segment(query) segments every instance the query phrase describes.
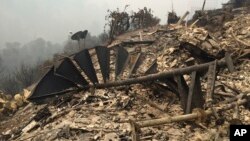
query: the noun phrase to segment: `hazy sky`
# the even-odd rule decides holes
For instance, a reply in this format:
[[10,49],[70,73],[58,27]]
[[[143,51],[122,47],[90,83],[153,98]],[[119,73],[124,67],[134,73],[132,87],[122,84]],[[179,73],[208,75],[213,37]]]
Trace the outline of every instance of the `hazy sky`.
[[[151,8],[154,12],[154,14],[160,18],[162,24],[166,23],[167,17],[167,12],[172,10],[171,0],[0,0],[0,48],[6,42],[10,42],[17,41],[23,43],[33,40],[40,37],[53,42],[61,43],[67,39],[69,31],[75,32],[81,30],[87,29],[94,35],[96,35],[103,31],[103,27],[105,22],[105,16],[107,13],[107,9],[113,10],[118,7],[122,10],[126,4],[130,5],[127,11],[136,10],[145,6]],[[195,9],[200,9],[204,0],[173,0],[174,10],[180,15],[181,15],[188,10],[192,12]],[[221,4],[228,0],[207,0],[206,8],[219,8]]]

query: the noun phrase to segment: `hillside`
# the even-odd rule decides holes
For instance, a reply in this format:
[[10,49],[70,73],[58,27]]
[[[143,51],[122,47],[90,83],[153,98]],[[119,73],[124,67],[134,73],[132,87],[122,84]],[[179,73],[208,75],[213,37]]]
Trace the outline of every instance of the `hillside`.
[[[37,104],[27,101],[29,91],[12,100],[0,95],[1,112],[0,131],[0,140],[102,140],[107,141],[114,140],[152,140],[156,141],[173,140],[229,140],[229,124],[250,124],[249,98],[250,94],[250,73],[249,69],[250,41],[250,9],[242,7],[230,11],[216,10],[203,14],[201,19],[196,24],[194,19],[187,27],[182,24],[159,25],[152,27],[129,32],[116,37],[114,41],[106,47],[111,50],[110,59],[110,82],[126,82],[122,80],[131,80],[131,84],[100,88],[94,86],[79,92],[71,92],[57,97],[47,98],[44,104]],[[115,78],[116,65],[115,56],[117,58],[116,49],[120,47],[124,48],[129,53],[129,57],[119,77]],[[182,94],[179,89],[186,89],[178,84],[189,85],[189,90],[194,89],[190,112],[184,111],[188,107],[185,103],[189,97]],[[99,81],[104,84],[95,49],[90,49],[91,58]],[[158,77],[141,83],[134,83],[133,79],[148,77]],[[191,68],[196,70],[195,66],[209,63],[209,67],[190,72]],[[131,70],[139,57],[140,63],[136,71]],[[232,57],[234,67],[228,65],[228,56]],[[202,24],[202,20],[210,20],[208,24]],[[10,100],[9,106],[3,106]],[[161,73],[165,77],[158,78]],[[212,98],[212,102],[210,102],[207,98]],[[11,102],[17,105],[12,107]],[[214,75],[214,81],[210,80]],[[189,116],[183,116],[185,112]],[[181,68],[188,68],[187,71]],[[17,103],[22,100],[22,104]],[[216,24],[219,19],[220,23]],[[82,73],[85,78],[86,74]],[[215,83],[213,87],[211,83]]]

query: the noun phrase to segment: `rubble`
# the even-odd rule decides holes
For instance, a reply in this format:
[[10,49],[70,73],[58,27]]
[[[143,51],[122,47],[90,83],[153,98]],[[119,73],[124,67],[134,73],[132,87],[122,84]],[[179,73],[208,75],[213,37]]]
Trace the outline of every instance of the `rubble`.
[[28,103],[27,99],[30,95],[30,90],[29,92],[26,88],[25,90],[24,88],[23,93],[14,95],[14,97],[13,97],[10,95],[5,94],[1,93],[0,94],[0,115],[6,113],[13,112],[17,110],[18,110],[19,107],[22,107]]
[[[202,109],[193,109],[193,111],[186,112],[179,99],[181,96],[176,95],[176,87],[185,81],[187,85],[191,85],[196,82],[196,78],[186,74],[181,77],[173,78],[178,80],[174,83],[171,79],[167,79],[164,83],[160,81],[149,81],[141,83],[135,83],[127,85],[119,85],[119,87],[106,87],[104,83],[79,92],[71,93],[49,99],[47,103],[42,105],[35,105],[31,103],[23,105],[29,95],[29,91],[24,90],[24,94],[18,94],[11,98],[6,98],[6,95],[0,94],[0,105],[10,102],[10,106],[13,111],[13,115],[5,117],[0,123],[0,140],[139,140],[204,140],[219,139],[223,140],[228,139],[229,135],[228,127],[234,120],[246,124],[250,123],[249,99],[250,71],[249,73],[250,15],[249,10],[243,8],[234,13],[230,13],[230,18],[224,17],[226,20],[215,26],[213,20],[207,19],[201,27],[201,23],[191,24],[187,27],[180,24],[174,24],[152,27],[134,31],[118,36],[107,48],[115,48],[119,46],[124,46],[132,59],[120,63],[128,63],[127,67],[122,68],[116,73],[115,53],[111,50],[110,67],[110,80],[107,80],[107,84],[126,82],[150,76],[156,76],[162,73],[169,74],[175,71],[181,74],[180,70],[188,68],[203,66],[207,65],[208,73],[200,73],[201,89],[199,93],[209,97]],[[98,56],[90,50],[90,55],[95,69],[98,74],[92,81],[101,80],[107,75],[101,73],[101,67],[98,62]],[[235,67],[235,72],[229,64],[226,68],[220,67],[219,62],[224,61],[224,66],[228,54],[231,54]],[[141,58],[136,53],[143,53],[141,64],[136,71],[131,69],[138,66],[134,63]],[[209,30],[209,26],[214,27],[214,30]],[[220,19],[219,17],[211,16],[215,19]],[[213,93],[213,96],[206,93]],[[216,10],[210,13],[216,13]],[[220,11],[228,14],[226,11]],[[151,73],[157,73],[155,74],[147,75]],[[194,91],[193,95],[197,96]]]

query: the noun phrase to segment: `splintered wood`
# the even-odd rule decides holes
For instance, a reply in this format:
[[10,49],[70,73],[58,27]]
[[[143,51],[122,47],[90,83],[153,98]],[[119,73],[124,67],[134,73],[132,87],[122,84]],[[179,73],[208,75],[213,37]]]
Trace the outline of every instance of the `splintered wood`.
[[[187,28],[180,23],[184,20],[180,19],[178,24],[161,25],[129,32],[117,37],[108,47],[110,51],[110,78],[106,84],[97,84],[86,90],[48,99],[46,105],[34,105],[25,101],[30,93],[26,91],[13,97],[0,93],[0,140],[105,140],[152,140],[156,141],[171,140],[227,140],[229,125],[236,121],[245,124],[250,124],[249,98],[250,88],[249,56],[250,32],[250,8],[240,8],[230,12],[221,10],[213,10],[196,15]],[[122,63],[128,63],[119,73],[119,78],[115,77],[116,59],[115,49],[119,46],[123,47],[129,54],[126,60],[121,60]],[[94,50],[90,50],[95,69],[101,69]],[[97,70],[99,82],[104,82],[102,72]]]

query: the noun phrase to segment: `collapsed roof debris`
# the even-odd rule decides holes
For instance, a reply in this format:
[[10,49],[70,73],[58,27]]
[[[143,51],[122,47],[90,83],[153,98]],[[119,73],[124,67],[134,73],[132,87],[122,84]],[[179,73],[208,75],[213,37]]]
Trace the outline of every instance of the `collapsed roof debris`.
[[[36,105],[31,102],[24,107],[11,109],[17,112],[10,118],[6,117],[0,124],[0,139],[23,140],[58,140],[63,139],[74,140],[135,140],[139,139],[144,140],[186,140],[220,138],[228,138],[228,125],[234,122],[241,123],[250,123],[249,89],[250,81],[249,62],[250,52],[249,48],[250,18],[250,11],[246,8],[241,8],[230,14],[234,18],[229,18],[218,25],[218,30],[210,30],[207,26],[214,27],[213,23],[206,22],[205,28],[196,26],[202,23],[192,24],[196,19],[187,27],[180,24],[173,24],[140,29],[120,35],[108,46],[99,46],[89,50],[85,49],[72,56],[64,59],[59,66],[53,66],[37,85],[29,95],[29,100],[34,101],[44,100],[44,104]],[[1,104],[12,100],[0,97],[0,109],[7,109]],[[193,120],[197,128],[188,122],[182,123],[177,122]],[[216,9],[210,13],[216,13]],[[14,98],[18,99],[19,95]],[[166,124],[163,126],[155,126]]]

